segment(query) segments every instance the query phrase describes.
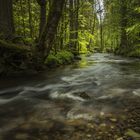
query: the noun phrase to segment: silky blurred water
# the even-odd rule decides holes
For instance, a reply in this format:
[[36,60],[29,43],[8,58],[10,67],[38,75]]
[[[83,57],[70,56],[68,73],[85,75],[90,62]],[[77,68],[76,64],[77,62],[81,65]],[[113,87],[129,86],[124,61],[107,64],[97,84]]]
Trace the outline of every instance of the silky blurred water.
[[7,131],[11,130],[24,122],[31,120],[36,120],[40,121],[48,119],[55,120],[76,119],[80,118],[90,120],[102,112],[108,112],[120,110],[125,108],[124,103],[127,98],[135,97],[138,98],[140,97],[140,59],[124,58],[120,56],[115,56],[112,54],[103,54],[97,53],[87,57],[83,56],[81,61],[77,62],[72,65],[49,70],[37,76],[10,78],[6,79],[0,80],[0,134]]

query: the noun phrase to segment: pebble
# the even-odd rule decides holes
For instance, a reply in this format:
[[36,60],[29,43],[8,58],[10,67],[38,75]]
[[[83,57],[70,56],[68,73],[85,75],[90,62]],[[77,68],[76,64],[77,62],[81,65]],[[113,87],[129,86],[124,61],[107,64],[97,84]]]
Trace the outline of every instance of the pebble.
[[115,139],[117,140],[125,140],[121,137],[119,138]]
[[110,118],[110,121],[115,122],[117,122],[117,119],[113,118]]
[[91,136],[91,134],[87,134],[87,137],[90,138]]

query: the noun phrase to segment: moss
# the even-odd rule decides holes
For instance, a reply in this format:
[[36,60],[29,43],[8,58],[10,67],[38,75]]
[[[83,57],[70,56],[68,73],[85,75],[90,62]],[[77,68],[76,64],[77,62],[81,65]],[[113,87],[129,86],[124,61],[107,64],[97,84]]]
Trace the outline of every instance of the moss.
[[22,46],[17,44],[14,44],[10,42],[5,42],[7,41],[0,40],[0,76],[11,75],[14,73],[18,73],[22,72],[26,70],[26,71],[32,67],[33,67],[31,60],[32,62],[32,54],[30,48],[26,46]]
[[62,52],[58,52],[56,55],[57,58],[63,62],[63,65],[65,62],[65,64],[69,63],[73,60],[74,56],[71,52],[65,51],[60,51]]
[[56,57],[56,55],[50,54],[46,60],[45,63],[46,65],[52,67],[53,66],[57,66],[61,64],[62,63],[59,58]]
[[138,133],[137,133],[131,129],[128,129],[126,133],[124,134],[131,137],[134,139],[138,139],[136,140],[140,139],[140,134]]
[[65,64],[68,64],[72,62],[74,58],[74,56],[71,52],[65,51],[62,51],[58,52],[58,53],[54,55],[55,54],[50,54],[46,60],[45,63],[47,66],[54,67]]
[[3,40],[0,40],[0,49],[5,49],[12,50],[17,52],[21,51],[19,52],[26,52],[30,50],[30,48],[26,46],[23,46],[11,43],[12,42],[7,42]]

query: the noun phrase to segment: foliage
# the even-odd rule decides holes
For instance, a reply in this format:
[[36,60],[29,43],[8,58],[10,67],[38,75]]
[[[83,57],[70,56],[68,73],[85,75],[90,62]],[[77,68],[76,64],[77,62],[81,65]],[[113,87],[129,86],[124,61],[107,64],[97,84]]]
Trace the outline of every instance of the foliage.
[[61,51],[56,54],[56,57],[60,60],[62,61],[60,62],[66,63],[70,63],[74,58],[74,56],[71,52],[67,51],[63,50],[65,51]]
[[69,64],[70,63],[74,60],[74,56],[71,52],[67,51],[61,51],[56,54],[50,54],[47,58],[45,62],[46,65],[51,67],[55,67],[59,65],[65,64]]
[[139,23],[135,23],[135,24],[131,26],[126,29],[127,33],[127,34],[131,39],[132,40],[140,40],[139,34],[140,32],[140,24]]
[[57,55],[50,54],[45,61],[45,64],[48,66],[56,66],[62,64],[62,61],[60,59],[55,56]]
[[139,139],[140,138],[140,134],[131,129],[128,129],[125,134],[126,135],[132,137],[134,139]]
[[135,46],[130,52],[128,52],[127,56],[134,57],[140,57],[140,44],[139,46]]
[[119,0],[113,0],[111,1],[105,0],[106,15],[104,23],[105,27],[105,31],[104,40],[106,48],[113,50],[118,53],[121,54],[128,56],[139,56],[139,51],[140,45],[139,40],[140,42],[140,17],[139,19],[140,13],[140,1],[138,0],[133,0],[130,2],[129,2],[126,0],[123,1]]

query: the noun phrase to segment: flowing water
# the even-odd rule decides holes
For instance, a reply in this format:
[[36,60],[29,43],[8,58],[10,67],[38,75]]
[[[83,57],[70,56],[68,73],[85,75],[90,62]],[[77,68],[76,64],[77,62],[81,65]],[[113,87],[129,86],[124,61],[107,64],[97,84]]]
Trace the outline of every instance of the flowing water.
[[[81,119],[89,121],[91,120],[95,120],[99,115],[103,115],[109,113],[115,113],[120,112],[126,108],[130,104],[127,104],[127,100],[133,98],[140,99],[140,59],[134,59],[124,58],[119,56],[115,56],[111,54],[101,54],[97,53],[87,57],[83,56],[82,60],[72,65],[63,67],[61,68],[53,69],[45,73],[41,74],[37,76],[32,76],[25,77],[4,79],[0,81],[0,139],[4,139],[8,140],[17,139],[21,140],[23,139],[32,140],[37,139],[46,140],[40,137],[44,134],[36,135],[36,133],[40,133],[40,129],[47,129],[48,132],[53,123],[58,124],[55,128],[53,126],[53,131],[61,129],[62,125],[56,122],[64,122],[68,120],[76,120]],[[29,130],[28,131],[28,135],[25,135],[26,132],[25,129]],[[48,139],[52,140],[54,139],[49,137]],[[35,137],[28,138],[33,135]],[[19,136],[16,134],[20,132]]]

